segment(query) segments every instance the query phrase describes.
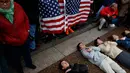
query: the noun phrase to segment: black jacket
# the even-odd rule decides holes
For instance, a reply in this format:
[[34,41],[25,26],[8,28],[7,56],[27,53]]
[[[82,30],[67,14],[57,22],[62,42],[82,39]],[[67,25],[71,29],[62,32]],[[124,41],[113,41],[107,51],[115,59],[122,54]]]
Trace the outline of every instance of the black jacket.
[[88,66],[84,64],[75,64],[70,66],[71,69],[72,70],[66,73],[88,73]]

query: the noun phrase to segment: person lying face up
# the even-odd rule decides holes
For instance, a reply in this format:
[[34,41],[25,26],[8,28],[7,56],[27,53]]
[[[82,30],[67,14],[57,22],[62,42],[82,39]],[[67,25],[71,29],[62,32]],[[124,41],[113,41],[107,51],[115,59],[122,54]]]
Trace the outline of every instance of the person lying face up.
[[78,44],[77,47],[77,48],[85,58],[89,60],[91,63],[96,65],[97,66],[106,73],[116,73],[114,72],[119,73],[126,73],[124,69],[123,69],[115,62],[110,58],[102,53],[100,52],[100,48],[98,47],[93,46],[87,47],[82,43],[82,42]]
[[64,60],[59,63],[59,68],[65,72],[66,73],[88,73],[88,66],[84,64],[76,64],[78,63],[72,64],[70,64],[66,61]]

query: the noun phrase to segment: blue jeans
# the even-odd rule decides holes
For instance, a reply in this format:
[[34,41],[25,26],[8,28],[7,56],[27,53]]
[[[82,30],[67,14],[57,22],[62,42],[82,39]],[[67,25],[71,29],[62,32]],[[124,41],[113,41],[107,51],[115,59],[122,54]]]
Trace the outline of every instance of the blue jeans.
[[112,24],[116,24],[118,22],[118,18],[114,18],[116,19],[112,19]]
[[30,27],[30,36],[34,39],[30,39],[29,46],[29,48],[34,50],[36,47],[35,36],[36,28],[36,24],[31,24]]

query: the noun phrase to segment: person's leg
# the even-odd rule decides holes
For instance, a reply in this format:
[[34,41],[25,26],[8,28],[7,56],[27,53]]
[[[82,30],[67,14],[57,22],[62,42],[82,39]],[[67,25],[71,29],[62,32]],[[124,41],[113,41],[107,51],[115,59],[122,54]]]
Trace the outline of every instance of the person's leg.
[[21,51],[25,62],[26,66],[32,69],[35,69],[36,67],[36,66],[32,64],[31,54],[30,53],[28,41],[29,43],[28,39],[27,42],[22,46],[21,47]]
[[108,60],[104,59],[99,67],[100,67],[100,69],[104,71],[106,73],[115,73],[112,69],[110,65],[107,61]]
[[112,24],[114,24],[118,26],[120,26],[116,23],[118,22],[118,18],[114,18],[116,19],[112,19]]
[[8,67],[7,61],[4,54],[4,48],[5,50],[4,45],[0,44],[0,73],[10,73]]
[[98,28],[100,30],[101,30],[106,21],[104,18],[101,18],[100,20],[100,24]]
[[29,48],[33,50],[35,50],[36,46],[35,39],[35,34],[36,28],[36,24],[31,24],[30,27],[30,36],[29,40],[30,38],[29,43]]
[[8,67],[7,63],[4,57],[5,56],[0,56],[0,73],[10,73]]
[[130,54],[127,52],[124,51],[120,53],[116,58],[117,61],[127,68],[130,69]]
[[117,63],[110,58],[107,58],[107,60],[112,69],[117,73],[126,73],[126,71],[120,67]]
[[[23,68],[21,64],[21,52],[20,52],[20,48],[19,47],[14,47],[14,46],[7,46],[7,48],[6,49],[8,50],[6,52],[8,53],[8,57],[9,59],[8,60],[10,61],[11,65],[13,68],[16,69],[17,73],[25,73],[23,72]],[[7,52],[8,51],[8,52]]]

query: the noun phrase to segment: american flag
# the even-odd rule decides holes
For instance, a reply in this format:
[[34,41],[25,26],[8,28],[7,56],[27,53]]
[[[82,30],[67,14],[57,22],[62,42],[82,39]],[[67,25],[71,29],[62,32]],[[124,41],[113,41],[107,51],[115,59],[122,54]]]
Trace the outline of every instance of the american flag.
[[54,34],[61,33],[64,31],[65,27],[70,27],[76,24],[87,21],[88,16],[90,11],[90,6],[92,2],[91,0],[40,0],[39,4],[40,16],[39,18],[42,31],[45,33],[50,33]]
[[66,0],[65,8],[66,14],[72,15],[78,13],[79,13],[79,9],[80,3],[81,0]]

